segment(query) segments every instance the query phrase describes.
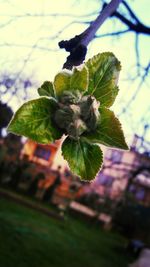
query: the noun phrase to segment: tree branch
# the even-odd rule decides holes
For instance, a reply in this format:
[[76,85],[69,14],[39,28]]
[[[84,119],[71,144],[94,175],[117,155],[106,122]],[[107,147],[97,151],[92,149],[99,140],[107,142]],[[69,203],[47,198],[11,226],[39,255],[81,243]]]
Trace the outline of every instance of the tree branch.
[[79,35],[77,35],[73,38],[67,41],[63,41],[59,42],[59,46],[60,48],[64,48],[67,52],[70,52],[70,54],[67,58],[67,60],[63,66],[63,68],[72,69],[73,66],[76,66],[82,64],[84,59],[85,59],[88,44],[92,41],[93,37],[94,38],[97,31],[108,17],[112,15],[115,11],[119,5],[122,0],[112,0],[102,11],[98,16],[95,21],[93,21],[90,25],[84,32]]
[[91,23],[89,27],[83,34],[84,34],[84,38],[82,38],[81,43],[86,46],[90,43],[95,36],[95,34],[97,31],[108,17],[114,13],[114,12],[117,8],[121,2],[123,0],[112,0],[102,11],[96,19],[96,20]]
[[150,28],[141,23],[137,23],[135,24],[131,22],[131,21],[126,18],[121,14],[118,12],[114,12],[112,16],[116,17],[127,26],[129,27],[130,31],[134,31],[136,33],[146,34],[149,35],[150,33]]
[[110,32],[103,34],[96,35],[95,38],[102,38],[112,36],[119,36],[123,34],[124,36],[124,34],[129,32],[131,30],[127,29],[125,30],[113,32]]
[[122,3],[124,5],[128,11],[130,15],[137,23],[141,23],[137,16],[135,14],[127,3],[123,0]]
[[[121,3],[123,3],[129,13],[131,17],[131,18],[135,20],[135,23],[134,23],[130,20],[128,19],[117,11],[114,11],[112,15],[110,16],[115,17],[117,18],[127,26],[128,26],[128,27],[130,31],[134,31],[135,33],[139,33],[143,34],[150,35],[150,27],[149,27],[145,25],[141,22],[140,21],[131,9],[128,4],[124,1]],[[105,8],[107,6],[108,6],[105,2],[103,6]]]

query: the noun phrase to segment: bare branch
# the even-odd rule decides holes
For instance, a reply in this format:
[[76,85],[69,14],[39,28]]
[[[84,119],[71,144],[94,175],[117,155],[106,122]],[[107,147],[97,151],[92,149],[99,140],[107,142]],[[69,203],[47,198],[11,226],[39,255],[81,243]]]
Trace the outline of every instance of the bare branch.
[[97,35],[93,38],[101,38],[111,36],[119,36],[129,32],[131,30],[128,29],[126,30],[125,30],[114,32],[103,34]]
[[[140,22],[136,20],[136,23],[135,24],[130,20],[125,17],[117,11],[115,11],[112,15],[112,16],[117,18],[127,26],[129,26],[127,27],[131,30],[129,31],[134,31],[135,33],[139,33],[143,34],[150,35],[150,27],[147,26]],[[106,4],[103,6],[107,6],[107,4]]]
[[137,33],[135,36],[135,49],[137,64],[136,62],[137,70],[137,74],[139,77],[140,73],[140,66],[141,68],[140,61],[139,46],[139,36]]
[[26,13],[21,15],[15,14],[16,15],[4,14],[0,14],[0,17],[8,17],[8,16],[14,19],[19,18],[24,18],[28,17],[32,18],[45,17],[63,17],[78,18],[83,18],[92,16],[98,13],[96,10],[95,12],[93,12],[86,14],[79,15],[68,13],[48,13],[44,14],[42,13]]
[[122,2],[124,6],[125,6],[128,11],[130,15],[137,23],[142,23],[140,21],[130,7],[124,0]]
[[91,42],[95,35],[95,34],[97,31],[108,17],[115,11],[121,2],[123,0],[112,0],[102,11],[96,19],[96,20],[92,22],[88,29],[83,33],[84,37],[82,38],[81,43],[82,45],[86,46]]
[[31,48],[31,50],[34,46],[34,49],[43,50],[51,52],[57,52],[58,50],[59,49],[54,49],[46,47],[47,46],[33,45],[35,44],[31,45],[27,45],[14,43],[9,43],[5,42],[1,44],[0,42],[0,47],[16,47],[27,48]]
[[113,14],[122,0],[112,0],[102,11],[98,16],[90,25],[86,30],[79,35],[76,36],[68,41],[63,41],[59,42],[59,44],[60,48],[64,48],[67,52],[70,52],[70,54],[67,58],[67,60],[63,67],[63,68],[72,69],[73,66],[76,66],[81,64],[85,58],[86,53],[88,44],[93,40],[97,31],[107,18]]

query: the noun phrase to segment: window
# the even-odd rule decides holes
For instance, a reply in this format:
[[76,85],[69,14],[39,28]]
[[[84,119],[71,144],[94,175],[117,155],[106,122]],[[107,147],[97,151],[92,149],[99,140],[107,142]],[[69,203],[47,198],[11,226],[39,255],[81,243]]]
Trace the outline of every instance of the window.
[[133,184],[131,184],[129,188],[129,192],[133,193],[136,192],[136,186]]
[[122,152],[117,150],[108,150],[106,154],[106,159],[110,160],[114,163],[120,163],[122,158]]
[[98,177],[98,184],[101,185],[108,186],[108,187],[112,185],[113,179],[113,177],[100,173]]
[[145,192],[144,188],[139,188],[141,189],[138,189],[135,195],[136,199],[139,200],[144,200],[145,196]]
[[51,153],[51,151],[43,148],[39,146],[37,146],[35,152],[34,151],[34,156],[47,160],[49,160]]

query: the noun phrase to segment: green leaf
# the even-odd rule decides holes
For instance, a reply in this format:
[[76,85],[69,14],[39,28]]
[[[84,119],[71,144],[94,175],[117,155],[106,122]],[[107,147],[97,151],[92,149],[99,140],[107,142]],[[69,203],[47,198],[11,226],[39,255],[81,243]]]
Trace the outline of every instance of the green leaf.
[[45,81],[39,89],[38,87],[38,92],[40,96],[42,96],[55,97],[55,94],[52,82],[48,81]]
[[112,54],[114,53],[106,52],[97,55],[87,61],[86,66],[88,67],[89,71],[89,84],[88,93],[93,95],[97,98],[96,99],[100,101],[101,106],[109,107],[113,104],[118,93],[118,89],[117,85],[119,74],[121,67],[120,63],[117,58]]
[[62,148],[62,150],[64,158],[68,161],[71,171],[78,176],[83,180],[90,181],[94,179],[102,164],[102,152],[99,147],[99,146],[87,143],[81,139],[77,141],[73,140],[68,137],[63,143]]
[[84,66],[81,70],[76,68],[74,68],[73,73],[70,80],[70,88],[72,91],[77,90],[79,90],[81,92],[87,90],[89,81],[88,72],[88,70],[86,66]]
[[61,96],[61,94],[65,91],[69,90],[70,88],[70,81],[71,73],[69,73],[64,71],[59,73],[55,76],[54,83],[54,85],[56,93],[57,96]]
[[65,71],[58,73],[55,77],[54,81],[54,85],[57,96],[61,96],[64,91],[77,91],[77,90],[81,92],[87,90],[88,86],[88,71],[87,67],[84,66],[80,71],[80,69],[74,68],[72,73],[66,72]]
[[125,140],[122,128],[121,129],[121,124],[117,118],[115,117],[114,112],[108,109],[104,108],[101,108],[99,109],[100,113],[100,119],[98,123],[97,128],[94,132],[84,134],[84,139],[85,137],[87,141],[88,140],[93,143],[99,143],[103,144],[107,146],[121,149],[128,150],[128,147],[125,141]]
[[56,106],[56,102],[52,99],[48,99],[44,97],[37,99],[27,102],[21,106],[14,116],[10,123],[8,127],[8,131],[16,134],[25,136],[39,143],[46,144],[47,144],[55,140],[60,138],[62,134],[55,128],[52,120],[54,111],[55,111]]

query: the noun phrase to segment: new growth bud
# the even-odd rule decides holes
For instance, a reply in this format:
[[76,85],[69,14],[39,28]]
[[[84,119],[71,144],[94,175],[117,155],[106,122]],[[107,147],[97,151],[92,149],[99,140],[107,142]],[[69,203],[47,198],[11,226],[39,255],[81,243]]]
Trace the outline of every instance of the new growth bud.
[[97,123],[99,119],[100,115],[98,108],[99,108],[99,104],[93,96],[82,96],[81,93],[77,92],[73,93],[69,91],[65,91],[59,100],[59,108],[56,110],[54,119],[59,128],[64,129],[64,133],[68,134],[70,137],[77,140],[85,131],[89,132],[95,130],[96,126],[97,128]]
[[81,119],[77,119],[69,125],[68,126],[67,131],[69,135],[70,136],[75,139],[78,139],[81,134],[87,130],[86,124]]

